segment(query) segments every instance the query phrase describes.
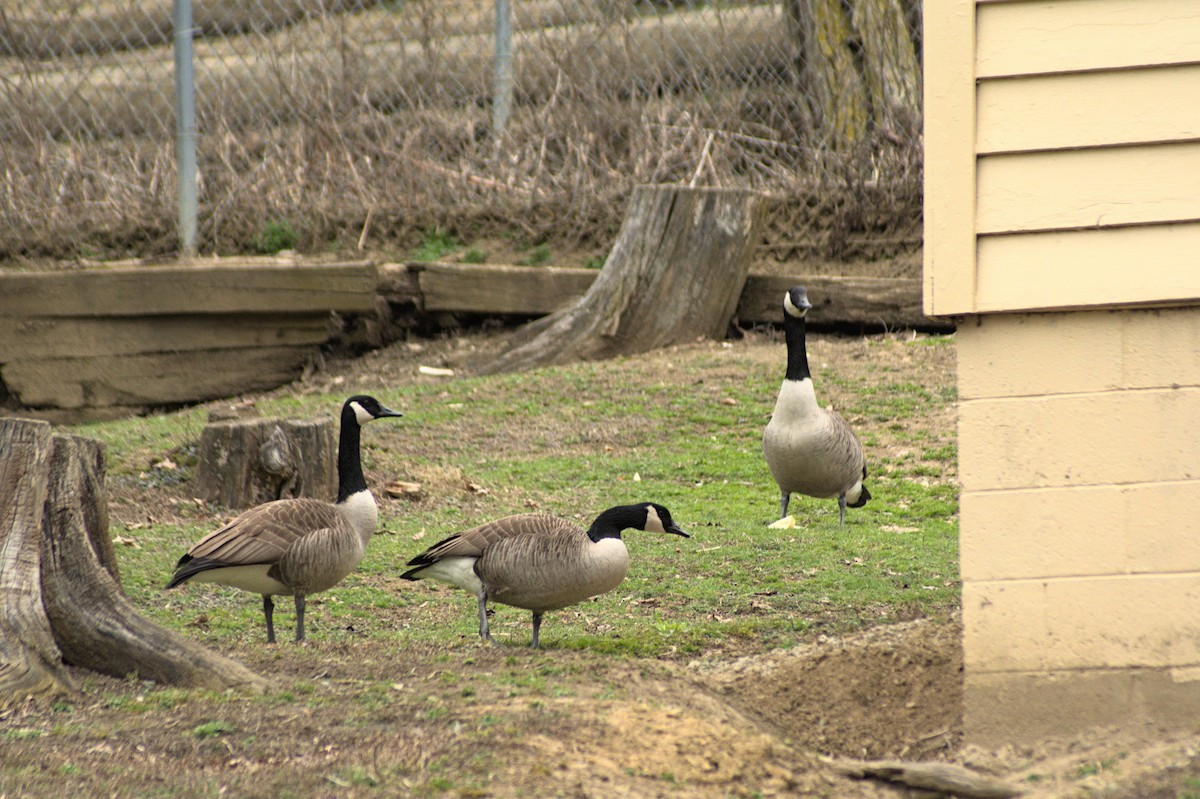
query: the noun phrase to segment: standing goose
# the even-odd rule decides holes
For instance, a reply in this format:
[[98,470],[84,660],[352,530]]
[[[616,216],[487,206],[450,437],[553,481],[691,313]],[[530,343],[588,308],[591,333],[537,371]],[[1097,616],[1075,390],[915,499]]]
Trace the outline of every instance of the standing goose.
[[532,648],[538,648],[542,614],[610,591],[622,582],[629,567],[629,555],[620,533],[627,528],[687,536],[662,505],[648,502],[613,507],[601,513],[586,531],[571,522],[546,514],[520,514],[489,522],[438,542],[407,563],[411,568],[400,576],[411,581],[430,577],[472,592],[478,599],[479,635],[493,644],[485,609],[488,600],[532,611]]
[[360,426],[375,419],[401,416],[367,395],[355,395],[345,401],[341,413],[338,458],[338,495],[335,503],[309,498],[291,498],[268,502],[245,511],[228,524],[204,537],[178,560],[167,590],[187,581],[222,584],[262,594],[268,644],[275,642],[272,595],[294,595],[296,614],[296,642],[305,640],[304,617],[306,595],[332,588],[357,566],[375,529],[378,508],[362,473],[360,454]]
[[785,294],[783,306],[785,335],[788,357],[786,371],[772,416],[764,432],[763,441],[764,454],[771,473],[781,491],[781,517],[786,517],[791,493],[799,493],[819,498],[837,498],[839,507],[839,524],[844,525],[846,507],[863,507],[871,495],[863,483],[867,475],[862,445],[844,419],[831,409],[823,409],[817,404],[807,357],[805,335],[805,314],[811,307],[804,287],[794,287]]

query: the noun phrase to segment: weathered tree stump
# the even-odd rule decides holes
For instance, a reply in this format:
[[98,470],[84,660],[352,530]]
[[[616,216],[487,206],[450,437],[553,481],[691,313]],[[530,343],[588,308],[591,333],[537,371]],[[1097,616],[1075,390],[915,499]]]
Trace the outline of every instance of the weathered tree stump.
[[197,497],[233,509],[242,509],[278,499],[302,496],[331,500],[336,494],[337,445],[334,420],[251,419],[212,422],[201,433],[195,482]]
[[73,690],[74,686],[61,661],[41,599],[40,574],[40,543],[43,511],[49,491],[47,466],[52,447],[48,424],[23,424],[0,420],[0,499],[0,697],[20,698]]
[[651,186],[635,188],[620,231],[603,269],[578,303],[530,323],[515,333],[504,352],[480,371],[484,373],[519,371],[546,365],[634,354],[703,337],[723,338],[743,290],[762,218],[759,196],[750,190]]
[[36,696],[76,691],[64,662],[121,678],[131,674],[161,682],[188,687],[263,689],[265,682],[242,664],[212,652],[144,619],[120,590],[107,525],[103,446],[94,440],[52,434],[48,423],[10,418],[0,420],[0,548],[0,704]]

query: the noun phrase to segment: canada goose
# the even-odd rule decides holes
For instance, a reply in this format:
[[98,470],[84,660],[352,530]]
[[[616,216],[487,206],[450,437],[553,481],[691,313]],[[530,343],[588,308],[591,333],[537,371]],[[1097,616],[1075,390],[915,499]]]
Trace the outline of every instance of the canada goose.
[[791,493],[800,493],[819,498],[837,498],[839,506],[839,524],[844,525],[846,507],[863,507],[871,495],[863,483],[867,475],[862,445],[844,419],[831,409],[822,409],[817,403],[806,353],[805,314],[811,307],[804,287],[794,287],[785,294],[783,306],[785,335],[788,356],[787,367],[774,410],[763,436],[763,449],[770,471],[781,491],[781,517],[786,517]]
[[532,648],[538,648],[542,614],[610,591],[622,582],[629,567],[629,555],[620,533],[629,528],[689,537],[673,520],[667,508],[654,503],[644,503],[611,507],[600,514],[586,531],[571,522],[548,514],[520,514],[492,521],[440,541],[407,563],[411,568],[400,576],[410,580],[430,578],[449,583],[475,594],[478,600],[479,635],[493,644],[487,619],[486,604],[488,600],[532,611]]
[[294,595],[297,643],[305,639],[304,618],[306,596],[335,586],[357,566],[377,525],[377,507],[362,472],[360,454],[360,429],[363,424],[378,418],[403,416],[368,396],[355,394],[342,406],[338,455],[338,495],[335,503],[309,498],[289,498],[268,502],[247,510],[226,525],[204,537],[178,560],[167,590],[187,581],[216,583],[262,594],[268,644],[275,642],[272,595]]

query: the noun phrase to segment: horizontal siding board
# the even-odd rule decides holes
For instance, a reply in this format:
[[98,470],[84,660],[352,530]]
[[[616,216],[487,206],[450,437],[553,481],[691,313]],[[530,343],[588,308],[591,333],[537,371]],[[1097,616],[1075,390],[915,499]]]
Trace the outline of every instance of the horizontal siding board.
[[963,728],[965,741],[990,751],[1000,751],[1018,741],[1077,740],[1083,730],[1118,729],[1195,730],[1195,720],[1200,717],[1200,683],[1193,674],[1200,664],[1174,663],[1158,668],[1112,668],[1096,663],[1084,669],[1067,671],[988,671],[985,666],[969,670],[964,676]]
[[977,149],[980,154],[1003,152],[1090,147],[1119,144],[1200,140],[1200,103],[1189,98],[1200,98],[1200,63],[1187,66],[1043,76],[1017,80],[991,80],[980,83],[977,104]]
[[961,575],[964,580],[1031,579],[1068,575],[1081,576],[1194,571],[1200,573],[1200,513],[1200,481],[988,492],[964,492],[960,499],[961,527],[967,532],[960,540]]
[[989,312],[1153,303],[1195,303],[1200,301],[1200,223],[1179,224],[982,237],[978,244],[978,311]]
[[977,230],[980,234],[1095,227],[1177,221],[1200,220],[1200,142],[1176,144],[985,156],[978,161],[978,193]]
[[1053,0],[1049,2],[1015,2],[981,3],[978,8],[976,77],[982,78],[1140,66],[1200,62],[1200,14],[1195,0]]

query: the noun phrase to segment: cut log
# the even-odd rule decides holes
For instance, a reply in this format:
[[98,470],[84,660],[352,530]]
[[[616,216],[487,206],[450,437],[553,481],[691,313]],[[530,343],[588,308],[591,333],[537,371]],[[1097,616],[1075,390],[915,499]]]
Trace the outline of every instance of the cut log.
[[690,188],[675,186],[640,186],[634,190],[621,230],[603,269],[578,303],[528,324],[513,336],[504,352],[482,370],[486,373],[521,371],[539,366],[633,354],[700,338],[724,338],[746,280],[750,258],[762,217],[758,194],[746,190]]
[[337,446],[333,420],[252,419],[214,422],[205,426],[200,437],[195,488],[198,497],[231,509],[242,509],[278,499],[303,496],[332,501],[336,494],[336,478]]
[[76,691],[63,662],[119,677],[134,675],[180,686],[261,690],[266,682],[239,663],[212,652],[144,619],[120,590],[107,527],[103,447],[98,441],[52,434],[49,424],[32,420],[0,419],[0,513],[0,704],[22,701],[27,697]]

